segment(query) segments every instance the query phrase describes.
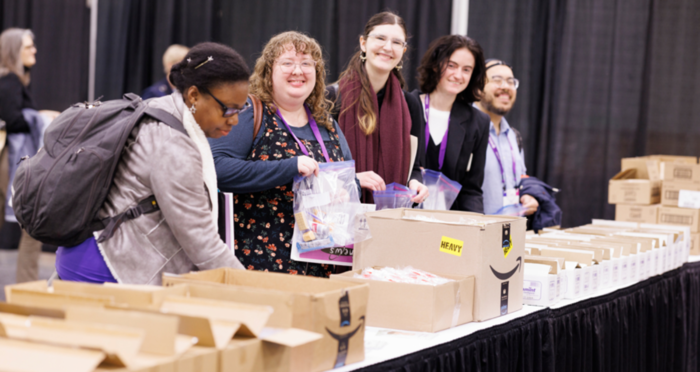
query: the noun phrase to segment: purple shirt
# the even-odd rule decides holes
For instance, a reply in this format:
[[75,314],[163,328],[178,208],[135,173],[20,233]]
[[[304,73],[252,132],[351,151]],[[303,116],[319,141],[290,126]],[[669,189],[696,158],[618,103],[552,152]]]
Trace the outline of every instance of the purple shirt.
[[56,253],[56,268],[58,275],[61,280],[96,283],[112,282],[116,284],[116,280],[107,266],[94,237],[91,237],[79,245],[72,247],[59,247]]

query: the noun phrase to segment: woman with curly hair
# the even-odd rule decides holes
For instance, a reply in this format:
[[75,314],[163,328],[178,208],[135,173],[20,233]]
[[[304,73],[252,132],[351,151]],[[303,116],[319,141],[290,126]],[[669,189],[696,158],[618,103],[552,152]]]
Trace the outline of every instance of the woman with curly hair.
[[290,258],[294,223],[292,182],[296,175],[308,176],[319,173],[318,162],[331,162],[353,160],[344,136],[329,113],[329,102],[324,98],[325,86],[325,66],[320,45],[313,39],[301,33],[290,31],[275,36],[268,42],[256,63],[249,91],[263,102],[263,116],[261,128],[255,135],[253,109],[241,114],[240,121],[229,136],[211,142],[220,191],[234,193],[236,255],[246,268],[303,275],[328,276],[336,269],[331,266],[294,261]]

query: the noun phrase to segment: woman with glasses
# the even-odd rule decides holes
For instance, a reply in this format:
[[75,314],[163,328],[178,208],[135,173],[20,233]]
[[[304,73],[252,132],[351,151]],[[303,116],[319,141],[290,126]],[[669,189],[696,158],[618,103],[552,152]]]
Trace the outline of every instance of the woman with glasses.
[[154,195],[160,209],[124,222],[116,228],[112,237],[99,244],[93,237],[74,247],[60,247],[57,252],[56,267],[59,278],[66,280],[93,282],[113,282],[137,284],[160,284],[163,272],[178,273],[222,267],[244,268],[233,252],[220,240],[217,227],[216,173],[213,159],[207,138],[218,138],[227,135],[238,122],[238,114],[246,109],[250,72],[242,57],[230,47],[214,43],[202,43],[193,47],[182,61],[173,66],[169,78],[176,90],[170,95],[149,100],[148,105],[168,112],[182,121],[186,134],[154,119],[145,119],[132,131],[118,164],[113,183],[105,203],[99,212],[100,218],[115,216]]
[[328,110],[328,102],[324,99],[325,83],[325,66],[320,45],[312,38],[297,32],[286,32],[273,37],[267,44],[257,61],[251,80],[251,93],[261,100],[263,107],[262,124],[259,131],[255,134],[253,109],[241,115],[241,121],[230,136],[217,140],[211,141],[220,190],[234,193],[234,216],[236,255],[248,270],[261,270],[327,277],[336,269],[332,266],[293,261],[291,257],[291,245],[295,221],[293,210],[292,182],[296,175],[308,176],[319,173],[318,162],[332,162],[353,160],[346,140]]
[[484,179],[482,187],[484,198],[484,210],[486,214],[502,213],[531,215],[537,211],[539,205],[536,199],[530,195],[520,195],[519,185],[522,177],[526,175],[526,170],[519,133],[507,121],[505,116],[511,109],[516,100],[519,81],[515,78],[511,67],[501,60],[489,59],[486,63],[486,78],[482,96],[475,106],[490,117],[490,125]]
[[403,91],[405,83],[401,70],[403,66],[403,60],[407,47],[407,34],[404,20],[396,14],[389,12],[383,12],[373,16],[367,23],[363,33],[359,39],[359,49],[351,59],[346,70],[341,73],[338,83],[328,87],[328,98],[335,103],[334,111],[338,119],[339,125],[345,134],[356,163],[357,176],[363,189],[363,202],[372,203],[372,191],[383,190],[390,183],[408,184],[411,189],[419,191],[412,201],[420,203],[428,196],[428,190],[420,181],[420,170],[416,162],[411,166],[412,161],[410,140],[412,121],[420,118],[420,104],[414,97]]
[[489,117],[471,105],[478,98],[484,86],[485,64],[482,49],[476,41],[468,37],[459,35],[447,35],[439,38],[432,43],[424,55],[418,68],[418,78],[422,93],[416,90],[412,93],[421,103],[421,115],[419,121],[414,121],[412,133],[419,137],[418,159],[422,162],[419,166],[440,172],[452,180],[459,182],[462,186],[460,193],[450,209],[483,213],[484,209],[481,185],[484,178],[484,169],[488,139]]

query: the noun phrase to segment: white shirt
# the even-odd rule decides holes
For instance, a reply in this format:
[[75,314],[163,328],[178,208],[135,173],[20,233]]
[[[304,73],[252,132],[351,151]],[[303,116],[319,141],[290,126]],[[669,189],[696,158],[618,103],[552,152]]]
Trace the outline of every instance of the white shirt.
[[429,131],[435,145],[440,145],[443,138],[448,127],[448,123],[450,115],[450,111],[441,111],[431,107],[429,110]]

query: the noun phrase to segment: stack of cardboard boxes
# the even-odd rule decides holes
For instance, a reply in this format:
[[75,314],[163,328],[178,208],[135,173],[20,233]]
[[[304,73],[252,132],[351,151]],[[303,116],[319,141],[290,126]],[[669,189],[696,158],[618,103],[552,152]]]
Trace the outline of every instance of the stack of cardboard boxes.
[[616,205],[615,221],[619,221],[686,226],[690,228],[692,244],[691,255],[700,255],[700,205],[690,202],[694,198],[700,199],[700,166],[696,157],[682,156],[650,155],[650,156],[622,159],[622,171],[612,178],[609,183],[609,203]]

